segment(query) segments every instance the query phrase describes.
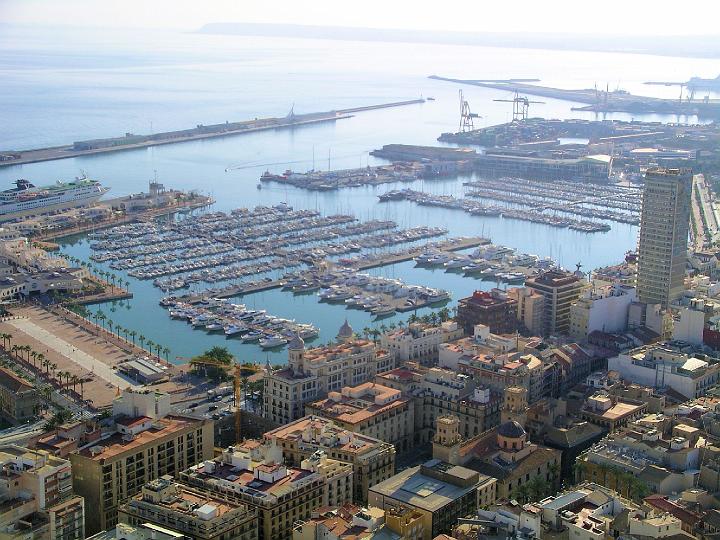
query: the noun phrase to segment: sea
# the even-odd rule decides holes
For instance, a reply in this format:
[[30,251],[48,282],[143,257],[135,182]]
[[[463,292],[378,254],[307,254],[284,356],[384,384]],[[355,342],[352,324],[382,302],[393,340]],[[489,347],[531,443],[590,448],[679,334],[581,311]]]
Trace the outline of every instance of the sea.
[[[537,78],[545,85],[567,88],[623,89],[636,94],[677,97],[679,87],[647,86],[644,81],[718,76],[715,60],[597,52],[495,48],[414,43],[395,43],[216,35],[164,30],[53,28],[0,25],[0,151],[65,144],[85,139],[181,129],[203,124],[339,109],[425,97],[435,98],[422,104],[357,113],[352,118],[308,126],[46,162],[0,168],[0,190],[22,177],[40,185],[70,179],[83,173],[104,183],[114,197],[143,191],[154,177],[170,188],[200,191],[217,199],[212,211],[286,203],[297,209],[316,209],[324,214],[352,213],[359,219],[393,219],[402,227],[429,225],[446,227],[451,235],[482,235],[523,252],[552,257],[566,268],[588,270],[622,261],[626,251],[636,248],[637,227],[612,222],[610,232],[591,234],[496,217],[479,217],[452,210],[420,207],[408,202],[378,203],[378,195],[395,188],[410,187],[440,194],[462,195],[464,178],[446,178],[410,184],[351,188],[319,193],[269,183],[257,190],[259,176],[265,171],[349,168],[384,163],[368,153],[389,143],[436,144],[440,133],[458,131],[460,110],[458,92],[461,87],[480,128],[511,120],[511,103],[493,101],[513,97],[507,92],[432,80],[429,75],[469,79]],[[241,361],[285,363],[285,350],[262,351],[258,346],[199,331],[171,318],[157,303],[164,293],[148,282],[129,278],[133,299],[99,306],[112,321],[170,349],[169,360],[180,363],[214,345],[227,346]],[[331,342],[345,318],[356,330],[393,324],[410,313],[376,322],[365,312],[319,303],[316,295],[298,296],[274,289],[232,300],[277,316],[315,324],[321,332],[314,344]],[[460,298],[498,284],[434,270],[418,269],[412,261],[376,269],[372,273],[451,291],[451,309]],[[600,114],[571,111],[573,103],[536,97],[529,115],[550,118],[614,119],[698,123],[698,118],[657,115]],[[63,241],[62,251],[85,260],[91,254],[86,237],[79,236]]]

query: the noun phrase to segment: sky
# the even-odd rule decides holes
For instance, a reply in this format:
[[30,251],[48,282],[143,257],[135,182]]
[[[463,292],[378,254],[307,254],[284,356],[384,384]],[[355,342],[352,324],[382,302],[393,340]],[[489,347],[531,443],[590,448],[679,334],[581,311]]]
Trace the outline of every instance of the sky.
[[666,35],[689,35],[718,34],[717,22],[720,18],[720,0],[696,0],[690,5],[668,0],[513,0],[509,2],[493,0],[363,0],[0,0],[0,22],[24,24],[105,27],[165,28],[192,30],[213,22],[235,22],[300,24],[383,28],[510,32],[525,32]]

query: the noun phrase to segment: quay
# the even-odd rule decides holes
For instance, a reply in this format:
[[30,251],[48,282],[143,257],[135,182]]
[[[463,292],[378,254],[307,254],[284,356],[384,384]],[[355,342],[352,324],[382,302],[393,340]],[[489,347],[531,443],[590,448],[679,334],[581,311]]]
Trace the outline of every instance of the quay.
[[[101,221],[94,221],[77,225],[72,227],[52,230],[40,233],[32,238],[33,242],[38,242],[47,245],[50,250],[57,245],[50,241],[75,235],[82,234],[130,223],[151,221],[159,217],[170,215],[183,212],[187,212],[212,205],[214,201],[211,197],[196,196],[196,198],[184,201],[168,206],[130,213],[120,216],[113,214],[108,218]],[[99,202],[98,206],[111,206],[122,199],[118,198]]]
[[[190,304],[197,304],[209,298],[227,298],[247,295],[283,287],[286,283],[285,279],[269,280],[270,279],[216,289],[211,289],[199,294],[192,294],[175,297],[178,301]],[[369,260],[362,260],[345,267],[360,271],[405,262],[413,259],[423,253],[428,248],[424,245],[416,248],[412,248],[398,253],[389,253],[377,256]],[[470,237],[466,238],[455,238],[433,243],[433,247],[439,251],[453,252],[485,245],[490,243],[490,239],[481,237]],[[327,263],[329,268],[336,265]]]
[[197,124],[196,128],[145,135],[139,135],[128,133],[121,137],[77,141],[70,145],[24,150],[0,150],[0,167],[61,159],[103,153],[144,148],[154,146],[251,133],[261,131],[299,127],[305,125],[336,121],[353,117],[353,113],[422,103],[426,100],[424,98],[322,112],[301,114],[295,114],[292,110],[286,117],[272,117],[210,125]]
[[504,83],[482,82],[477,80],[457,79],[431,75],[431,79],[495,89],[585,104],[585,106],[573,107],[572,110],[583,111],[610,112],[649,113],[693,115],[703,118],[720,118],[720,100],[703,99],[699,100],[687,100],[667,99],[634,95],[622,90],[606,91],[595,89],[574,89],[570,90],[523,83]]

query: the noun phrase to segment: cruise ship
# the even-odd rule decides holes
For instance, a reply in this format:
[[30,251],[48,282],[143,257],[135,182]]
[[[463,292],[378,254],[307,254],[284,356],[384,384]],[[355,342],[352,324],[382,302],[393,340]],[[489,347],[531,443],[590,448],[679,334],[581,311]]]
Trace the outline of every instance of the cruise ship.
[[14,188],[0,192],[0,221],[5,221],[33,215],[45,214],[66,209],[93,204],[99,200],[110,189],[104,187],[98,182],[82,176],[71,182],[63,182],[59,181],[49,186],[37,187],[27,180],[21,179],[14,182]]

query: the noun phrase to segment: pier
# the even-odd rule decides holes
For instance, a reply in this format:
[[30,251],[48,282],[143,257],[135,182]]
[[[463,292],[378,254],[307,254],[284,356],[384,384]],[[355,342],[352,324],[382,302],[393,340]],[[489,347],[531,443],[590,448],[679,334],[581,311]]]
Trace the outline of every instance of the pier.
[[[274,280],[264,280],[226,287],[210,289],[198,294],[190,294],[176,297],[178,301],[190,304],[196,304],[209,298],[227,298],[247,295],[283,287],[288,282],[284,278]],[[428,246],[424,245],[397,252],[378,255],[371,257],[365,257],[354,262],[348,262],[343,266],[359,271],[395,264],[412,260],[426,250]],[[490,243],[489,238],[477,237],[470,237],[466,238],[453,238],[431,244],[435,250],[446,252],[453,252],[476,247]],[[328,269],[339,265],[328,262]],[[301,274],[311,275],[311,270]]]
[[577,111],[612,112],[675,114],[682,115],[696,115],[702,118],[720,118],[720,100],[703,99],[699,100],[688,100],[668,99],[634,95],[622,90],[606,91],[598,89],[563,89],[523,83],[503,83],[483,82],[476,80],[447,78],[432,74],[431,79],[494,89],[579,103],[587,105],[571,108]]
[[302,114],[292,112],[285,117],[272,117],[210,125],[197,124],[196,128],[145,135],[139,135],[128,133],[119,137],[77,141],[70,145],[24,150],[0,150],[0,167],[38,162],[127,150],[145,148],[153,146],[244,134],[267,130],[284,129],[351,118],[354,113],[423,103],[425,99],[416,99],[322,112]]

